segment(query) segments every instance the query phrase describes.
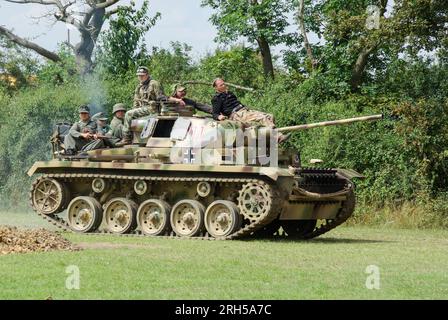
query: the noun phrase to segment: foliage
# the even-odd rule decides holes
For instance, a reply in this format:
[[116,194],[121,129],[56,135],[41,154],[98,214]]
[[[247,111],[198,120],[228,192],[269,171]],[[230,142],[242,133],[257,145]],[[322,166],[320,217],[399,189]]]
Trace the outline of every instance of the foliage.
[[284,42],[292,36],[285,31],[288,24],[286,16],[289,10],[288,4],[282,0],[247,1],[231,0],[224,1],[214,0],[202,0],[202,6],[208,6],[217,11],[211,16],[210,21],[218,28],[218,35],[216,40],[226,44],[234,42],[240,37],[246,37],[250,43],[256,43],[260,37],[266,38],[271,45],[275,45]]
[[184,43],[176,42],[170,42],[171,47],[168,49],[153,47],[150,55],[149,64],[149,68],[151,72],[151,76],[164,84],[172,83],[178,80],[184,79],[192,73],[195,68],[191,55],[192,47]]
[[245,1],[233,0],[219,1],[221,0],[202,0],[202,6],[208,6],[215,10],[210,19],[213,25],[217,26],[218,34],[216,41],[226,44],[233,43],[241,37],[245,37],[252,45],[257,45],[263,58],[264,74],[273,78],[274,72],[272,65],[271,46],[284,43],[289,45],[293,43],[295,38],[293,33],[287,32],[288,21],[287,20],[287,15],[291,8],[288,2],[284,0],[249,0]]
[[146,61],[147,52],[143,40],[145,34],[157,21],[160,17],[160,13],[156,13],[153,17],[148,17],[149,5],[149,1],[144,1],[141,8],[137,10],[133,1],[130,6],[122,6],[118,8],[118,12],[109,19],[110,28],[101,34],[101,44],[97,49],[97,63],[105,69],[107,73],[112,75],[125,73],[130,69],[135,69]]
[[37,59],[32,56],[29,51],[9,42],[0,34],[0,86],[6,89],[10,92],[17,90],[28,85],[32,85],[33,84],[35,72],[37,71],[38,65]]
[[11,98],[0,97],[2,120],[0,128],[0,165],[0,193],[4,199],[7,193],[11,205],[21,204],[26,197],[26,190],[24,186],[30,184],[26,172],[34,162],[51,158],[49,139],[53,125],[57,122],[76,119],[78,106],[83,103],[87,103],[89,98],[76,82],[62,86],[43,85],[38,88],[32,88],[26,89]]
[[75,81],[77,80],[76,61],[71,51],[71,48],[65,44],[61,44],[58,49],[57,54],[61,58],[61,62],[57,63],[52,62],[48,62],[40,67],[37,72],[36,77],[38,82],[42,84],[49,84],[58,85],[69,82]]

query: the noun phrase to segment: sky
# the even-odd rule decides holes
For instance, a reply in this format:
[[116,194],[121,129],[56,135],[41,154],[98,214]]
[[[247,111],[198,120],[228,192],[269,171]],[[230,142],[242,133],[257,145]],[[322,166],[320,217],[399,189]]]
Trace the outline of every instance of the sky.
[[[146,36],[146,42],[149,47],[155,46],[167,48],[171,41],[178,41],[187,43],[193,47],[193,56],[199,57],[214,50],[218,45],[213,41],[217,34],[216,30],[208,20],[212,12],[210,8],[202,8],[200,5],[201,0],[150,0],[150,15],[160,12],[162,16],[154,27],[150,29]],[[41,16],[46,13],[48,7],[36,4],[16,4],[0,0],[0,24],[10,29],[13,29],[16,34],[31,40],[49,50],[55,50],[58,42],[62,42],[67,40],[67,27],[64,23],[60,22],[53,25],[49,19],[42,19],[39,23],[31,17]],[[78,35],[77,30],[72,30],[71,35],[72,43],[76,42]],[[138,7],[144,0],[136,0]],[[119,3],[129,3],[128,0],[123,0]]]

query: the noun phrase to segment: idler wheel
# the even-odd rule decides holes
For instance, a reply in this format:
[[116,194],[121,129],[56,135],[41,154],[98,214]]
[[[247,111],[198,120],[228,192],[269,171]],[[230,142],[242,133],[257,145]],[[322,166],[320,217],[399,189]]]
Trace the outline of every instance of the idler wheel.
[[137,224],[136,214],[138,206],[134,201],[124,198],[113,198],[105,205],[104,214],[107,230],[113,233],[119,234],[123,234],[128,233],[135,229]]
[[199,202],[195,200],[181,200],[175,204],[172,210],[170,220],[171,226],[173,230],[178,236],[185,237],[191,237],[195,236],[199,234],[203,231],[204,225],[204,217],[205,207]]
[[209,205],[205,214],[205,226],[210,235],[216,238],[225,237],[235,232],[240,228],[242,223],[242,219],[238,209],[237,205],[230,201],[222,200],[217,200]]
[[143,202],[140,206],[137,213],[137,218],[140,229],[144,234],[149,235],[155,236],[163,234],[170,229],[170,221],[169,217],[171,210],[170,205],[166,202],[161,200],[155,199],[150,199]]
[[97,229],[101,223],[102,219],[102,208],[99,202],[95,198],[84,196],[80,196],[73,199],[70,203],[67,211],[68,221],[70,228],[76,232],[83,233],[91,232]]
[[69,198],[70,198],[68,188],[62,183],[54,179],[50,178],[43,178],[36,181],[31,191],[30,195],[33,208],[36,212],[47,215],[58,213],[63,211],[67,206]]

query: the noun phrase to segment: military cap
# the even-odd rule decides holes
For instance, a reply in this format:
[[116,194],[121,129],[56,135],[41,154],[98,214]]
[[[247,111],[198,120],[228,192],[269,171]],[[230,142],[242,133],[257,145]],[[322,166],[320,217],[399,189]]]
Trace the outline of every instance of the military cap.
[[114,105],[113,108],[113,114],[114,114],[119,111],[126,111],[126,108],[124,104],[122,103],[118,103]]
[[103,112],[99,112],[95,114],[91,117],[92,122],[93,121],[96,121],[99,117],[103,116]]
[[177,92],[181,92],[186,90],[185,86],[181,85],[183,84],[178,83],[172,86],[172,94],[175,95],[176,93]]
[[87,105],[83,105],[79,107],[79,113],[89,113],[90,115],[90,109]]
[[141,66],[139,67],[138,67],[136,75],[144,75],[149,74],[149,71],[147,67]]

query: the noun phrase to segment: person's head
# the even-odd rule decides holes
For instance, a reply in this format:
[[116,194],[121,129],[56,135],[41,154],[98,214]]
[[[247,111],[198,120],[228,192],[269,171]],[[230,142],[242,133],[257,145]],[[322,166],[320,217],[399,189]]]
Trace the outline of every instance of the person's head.
[[182,85],[180,84],[176,84],[173,88],[173,96],[176,98],[181,99],[185,97],[187,92],[186,88]]
[[148,80],[150,76],[149,73],[149,71],[147,67],[142,66],[138,68],[137,71],[136,75],[137,75],[140,82],[141,83],[142,83]]
[[227,91],[227,87],[223,79],[219,78],[216,78],[213,82],[213,86],[217,92],[222,93]]
[[84,106],[80,106],[79,111],[79,116],[81,121],[87,121],[90,117],[90,110],[88,106],[86,105],[82,105]]
[[113,106],[113,112],[114,116],[115,116],[120,119],[124,119],[125,115],[126,109],[125,105],[123,103],[119,103]]
[[99,127],[103,127],[107,126],[107,122],[108,118],[106,117],[100,117],[102,118],[98,118],[97,123],[97,124]]

